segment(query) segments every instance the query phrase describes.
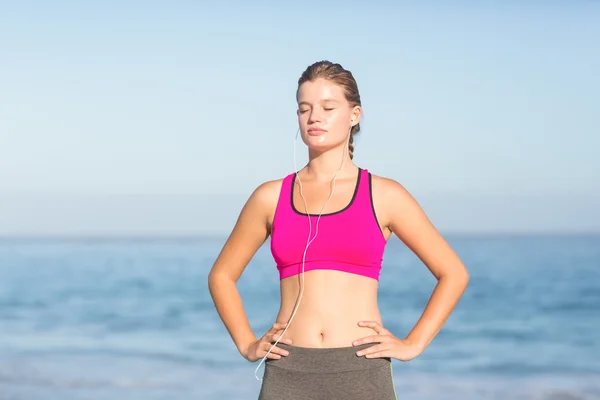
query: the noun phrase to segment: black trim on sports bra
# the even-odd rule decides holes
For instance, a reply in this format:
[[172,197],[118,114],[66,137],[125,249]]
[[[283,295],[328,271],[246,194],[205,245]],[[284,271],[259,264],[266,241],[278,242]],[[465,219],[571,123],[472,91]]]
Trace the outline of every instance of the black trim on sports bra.
[[369,175],[369,193],[371,206],[373,215],[376,223],[381,233],[383,234],[383,231],[378,220],[375,209],[374,204],[373,198],[372,181],[372,176],[370,172],[369,171],[368,177]]
[[[341,213],[351,207],[354,202],[357,195],[360,184],[362,173],[363,170],[359,166],[358,170],[358,174],[354,191],[353,195],[348,205],[346,205],[343,209],[333,212],[320,215],[322,216],[329,216]],[[294,192],[295,184],[297,173],[294,173],[292,180],[291,188],[290,201],[292,210],[297,214],[304,216],[308,216],[308,214],[301,212],[295,208],[294,203]],[[319,214],[311,214],[311,216],[316,216]]]

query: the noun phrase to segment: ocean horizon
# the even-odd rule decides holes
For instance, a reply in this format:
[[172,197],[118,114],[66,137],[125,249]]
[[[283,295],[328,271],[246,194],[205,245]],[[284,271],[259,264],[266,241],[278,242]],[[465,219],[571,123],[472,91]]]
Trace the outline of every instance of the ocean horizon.
[[[249,363],[239,355],[217,315],[207,289],[207,275],[227,236],[222,234],[61,234],[53,235],[0,235],[0,399],[183,399],[232,400],[257,398],[261,383],[253,376],[257,363]],[[530,399],[551,400],[600,399],[600,257],[600,233],[515,233],[451,233],[443,234],[462,259],[472,276],[468,289],[445,326],[423,354],[410,362],[393,361],[394,380],[399,399]],[[398,239],[391,238],[386,249],[380,283],[379,304],[385,326],[398,336],[407,334],[420,315],[436,282],[423,264]],[[279,280],[266,241],[249,265],[237,285],[254,332],[259,336],[272,323],[279,305]]]

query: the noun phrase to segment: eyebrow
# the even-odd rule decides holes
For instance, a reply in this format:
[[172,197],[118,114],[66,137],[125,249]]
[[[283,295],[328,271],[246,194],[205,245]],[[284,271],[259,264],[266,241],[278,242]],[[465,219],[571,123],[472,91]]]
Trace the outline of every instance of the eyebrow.
[[[327,99],[323,99],[319,102],[323,103],[328,102],[334,102],[338,103],[340,102],[334,99],[325,98]],[[304,105],[302,104],[309,105],[310,105],[310,103],[306,101],[301,101],[303,102],[299,102],[299,105]]]

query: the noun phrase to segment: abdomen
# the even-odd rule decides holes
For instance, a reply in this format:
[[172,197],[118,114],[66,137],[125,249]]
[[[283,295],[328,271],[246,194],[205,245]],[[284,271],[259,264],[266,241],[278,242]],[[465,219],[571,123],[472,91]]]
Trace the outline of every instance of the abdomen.
[[[293,346],[322,348],[333,347],[347,347],[352,346],[352,341],[375,333],[372,329],[357,326],[359,321],[366,320],[381,322],[377,301],[378,282],[374,279],[338,271],[324,270],[315,270],[304,273],[304,291],[298,309],[283,338],[291,339]],[[297,302],[301,281],[301,274],[281,280],[281,306],[277,322],[288,322]]]

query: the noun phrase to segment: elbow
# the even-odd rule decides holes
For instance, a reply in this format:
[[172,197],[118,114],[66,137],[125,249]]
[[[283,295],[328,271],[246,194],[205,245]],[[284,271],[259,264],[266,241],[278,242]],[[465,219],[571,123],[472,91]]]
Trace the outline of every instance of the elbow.
[[470,276],[467,270],[465,268],[463,275],[464,287],[466,288],[468,285],[470,281]]
[[209,292],[213,297],[216,292],[225,285],[232,283],[234,284],[237,282],[230,277],[226,274],[217,272],[213,270],[208,274],[207,283]]
[[463,292],[467,287],[468,285],[470,280],[470,276],[466,268],[464,267],[463,267],[457,271],[454,275],[455,275],[453,279],[458,283],[456,284],[462,286]]
[[470,280],[470,276],[467,270],[463,265],[459,268],[454,268],[441,276],[439,279],[440,280],[452,281],[456,285],[465,288],[467,287]]
[[222,281],[222,274],[215,273],[213,269],[208,275],[207,281],[208,287],[211,292],[215,289],[216,286],[218,286],[220,281]]
[[468,271],[465,266],[461,264],[460,268],[458,268],[456,272],[457,278],[463,280],[467,283],[469,282],[470,278],[469,272]]
[[208,275],[207,282],[209,292],[213,298],[217,287],[219,286],[219,279],[220,281],[218,274],[215,273],[213,269]]

